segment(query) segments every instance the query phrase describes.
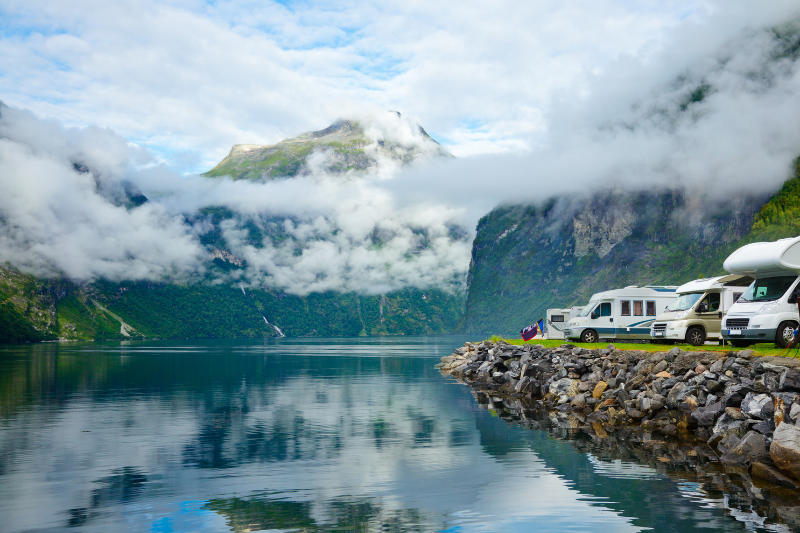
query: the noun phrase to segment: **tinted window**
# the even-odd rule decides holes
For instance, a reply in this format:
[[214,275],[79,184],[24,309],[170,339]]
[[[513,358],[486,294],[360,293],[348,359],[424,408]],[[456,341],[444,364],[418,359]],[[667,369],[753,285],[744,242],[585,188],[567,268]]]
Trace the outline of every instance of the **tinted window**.
[[562,315],[551,315],[550,320],[552,322],[564,322],[564,316]]
[[797,276],[780,276],[778,277],[763,278],[754,281],[744,294],[739,298],[738,302],[756,302],[773,301],[778,299],[785,294],[794,281],[797,279]]
[[655,301],[647,301],[646,304],[646,312],[647,316],[655,316],[656,314],[656,306]]
[[621,315],[624,316],[630,316],[631,312],[630,307],[630,301],[621,301]]
[[600,304],[599,309],[599,315],[602,317],[611,316],[611,303],[607,302],[605,302]]
[[708,306],[708,312],[718,312],[720,305],[720,293],[711,293],[706,296],[701,304],[704,303]]
[[634,301],[633,303],[634,311],[634,315],[637,316],[643,316],[643,302],[641,301]]

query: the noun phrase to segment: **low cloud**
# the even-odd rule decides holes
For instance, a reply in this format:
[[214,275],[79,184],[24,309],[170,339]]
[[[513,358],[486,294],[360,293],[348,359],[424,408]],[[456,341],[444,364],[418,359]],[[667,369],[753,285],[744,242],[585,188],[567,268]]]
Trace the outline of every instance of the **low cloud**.
[[[425,204],[396,208],[390,195],[374,186],[385,178],[386,163],[365,174],[333,175],[311,168],[302,177],[266,182],[236,181],[195,176],[186,179],[156,164],[153,156],[106,129],[66,129],[56,123],[43,121],[25,111],[4,107],[0,108],[0,173],[4,194],[0,200],[0,260],[38,275],[62,275],[81,282],[96,279],[196,280],[209,275],[218,282],[230,281],[304,295],[310,292],[341,291],[380,293],[404,287],[448,287],[458,290],[464,280],[470,252],[469,233],[454,222],[460,211],[452,207]],[[375,150],[378,140],[396,142],[430,151],[430,144],[415,124],[392,113],[393,119],[379,116],[366,122],[367,132],[376,142],[366,150]],[[221,248],[244,267],[223,273],[209,270],[212,255]],[[215,227],[207,209],[223,207],[229,215],[215,223],[221,238],[203,245],[203,238]],[[142,193],[151,200],[137,207],[131,197]]]

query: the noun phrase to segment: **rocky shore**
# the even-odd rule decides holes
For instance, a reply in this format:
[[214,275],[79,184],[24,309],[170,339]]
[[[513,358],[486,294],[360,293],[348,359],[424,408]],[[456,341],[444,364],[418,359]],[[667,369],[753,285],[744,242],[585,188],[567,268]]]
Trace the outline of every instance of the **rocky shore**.
[[[738,352],[686,352],[677,348],[657,353],[633,350],[620,350],[611,345],[604,349],[592,350],[565,344],[557,348],[486,341],[466,344],[441,360],[440,370],[464,382],[492,402],[543,412],[559,427],[585,430],[597,439],[619,434],[642,445],[643,450],[658,442],[688,443],[679,454],[720,464],[726,472],[738,475],[763,498],[770,492],[800,503],[800,360],[781,357],[759,357],[750,350]],[[800,526],[800,508],[793,507],[792,516]]]

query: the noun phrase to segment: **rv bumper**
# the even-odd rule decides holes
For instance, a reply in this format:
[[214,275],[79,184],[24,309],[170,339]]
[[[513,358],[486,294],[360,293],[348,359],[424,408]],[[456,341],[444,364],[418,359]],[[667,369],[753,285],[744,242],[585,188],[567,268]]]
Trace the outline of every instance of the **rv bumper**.
[[686,335],[687,327],[677,327],[673,328],[668,326],[666,330],[651,330],[651,337],[655,340],[684,340]]
[[564,338],[567,339],[574,339],[579,338],[581,333],[584,328],[576,328],[567,328],[563,330]]
[[776,331],[773,329],[750,329],[736,330],[722,329],[721,333],[723,338],[726,340],[740,340],[763,341],[774,341]]

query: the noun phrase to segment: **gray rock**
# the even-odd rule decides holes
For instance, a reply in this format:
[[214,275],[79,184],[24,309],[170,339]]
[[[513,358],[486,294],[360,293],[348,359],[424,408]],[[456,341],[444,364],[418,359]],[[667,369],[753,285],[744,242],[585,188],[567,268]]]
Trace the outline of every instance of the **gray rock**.
[[737,438],[743,437],[745,433],[745,424],[743,420],[738,420],[730,416],[726,410],[718,419],[712,430],[712,434],[708,444],[716,444],[729,435],[733,435]]
[[706,380],[705,385],[709,392],[717,392],[722,390],[723,389],[723,385],[717,381],[713,379],[711,379],[707,381]]
[[666,402],[666,398],[660,394],[654,394],[652,399],[650,408],[653,413],[657,412],[664,408]]
[[727,407],[738,407],[748,392],[753,392],[752,388],[742,385],[732,385],[723,397],[722,402]]
[[781,374],[779,381],[779,391],[789,391],[800,392],[800,372],[793,369],[788,369]]
[[657,374],[667,369],[668,365],[667,361],[662,360],[662,361],[655,365],[655,366],[652,370],[651,374]]
[[794,403],[796,404],[793,404],[790,411],[789,418],[794,421],[797,421],[798,417],[800,417],[800,404]]
[[751,392],[746,395],[741,404],[741,412],[746,416],[750,418],[755,418],[761,420],[766,420],[772,417],[774,413],[774,407],[773,400],[768,394],[755,394]]
[[718,450],[723,454],[735,446],[742,439],[736,434],[730,434],[725,436],[716,443]]
[[767,452],[765,435],[750,431],[735,445],[726,451],[719,460],[727,466],[736,466],[745,468],[749,468],[753,462],[768,460],[769,456]]
[[755,352],[751,349],[747,349],[737,354],[739,358],[750,360],[755,354]]
[[720,359],[711,364],[709,370],[714,373],[719,373],[723,371],[723,369],[724,359]]
[[671,349],[666,353],[669,355],[675,357],[680,355],[680,354],[684,352],[680,349],[676,347]]
[[774,422],[770,418],[770,420],[759,421],[751,426],[750,429],[764,435],[770,435],[774,432],[775,428]]
[[800,427],[794,426],[783,422],[775,430],[770,448],[770,455],[773,461],[778,468],[796,480],[800,480]]
[[[666,401],[667,406],[673,409],[677,408],[679,403],[683,400],[680,397],[684,391],[691,388],[684,383],[680,382],[674,385],[667,396]],[[692,393],[690,389],[690,391],[686,396]]]
[[714,423],[724,410],[724,407],[721,402],[717,402],[706,407],[702,407],[695,410],[691,415],[697,422],[699,426],[709,427],[714,425]]
[[578,385],[579,381],[568,378],[562,378],[552,383],[549,388],[549,392],[559,397],[559,400],[564,397],[575,397],[578,393]]

